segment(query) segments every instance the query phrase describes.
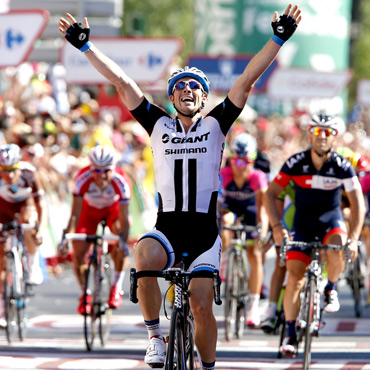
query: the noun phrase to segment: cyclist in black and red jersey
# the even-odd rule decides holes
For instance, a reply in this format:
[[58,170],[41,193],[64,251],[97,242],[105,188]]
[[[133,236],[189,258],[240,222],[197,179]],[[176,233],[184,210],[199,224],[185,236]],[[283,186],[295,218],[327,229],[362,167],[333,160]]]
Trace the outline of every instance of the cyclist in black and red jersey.
[[[344,126],[344,122],[338,117],[319,114],[312,116],[309,128],[309,134],[311,146],[308,150],[291,156],[285,163],[266,192],[266,206],[273,232],[275,242],[281,245],[283,241],[283,237],[287,232],[282,223],[275,201],[286,186],[292,181],[295,192],[295,211],[292,232],[295,241],[312,242],[317,236],[321,242],[329,244],[344,245],[348,239],[352,260],[357,255],[357,242],[361,232],[365,211],[365,206],[360,184],[353,167],[350,162],[337,154],[333,149],[334,138]],[[309,249],[295,248],[288,249],[286,266],[289,274],[283,302],[285,317],[287,325],[287,336],[283,342],[281,352],[287,356],[295,356],[297,351],[296,320],[299,310],[299,293],[304,283],[304,274],[307,266],[310,262]],[[337,312],[340,306],[336,289],[336,284],[344,265],[343,253],[329,249],[326,253],[328,282],[324,290],[324,312]],[[345,223],[341,208],[341,192],[343,186],[351,208],[348,231]]]
[[[181,260],[183,252],[187,252],[189,257],[185,264],[188,271],[218,269],[221,250],[221,242],[216,223],[216,208],[219,185],[219,175],[226,134],[244,107],[249,94],[255,82],[276,57],[281,47],[292,35],[301,19],[300,7],[289,4],[281,18],[276,11],[272,23],[274,36],[256,56],[250,61],[242,75],[238,77],[225,99],[204,117],[200,114],[209,95],[209,81],[203,72],[195,68],[178,69],[169,77],[167,93],[177,112],[177,116],[173,118],[161,109],[148,101],[136,83],[110,59],[99,51],[89,40],[89,27],[86,17],[82,28],[70,14],[67,15],[68,20],[61,18],[59,23],[61,32],[71,44],[83,52],[91,64],[116,87],[122,99],[135,118],[140,122],[150,135],[155,167],[159,202],[157,222],[153,231],[143,236],[138,242],[135,252],[135,262],[137,271],[169,268]],[[217,334],[217,324],[212,310],[213,296],[213,283],[211,279],[200,278],[190,281],[190,304],[195,323],[195,342],[199,352],[203,369],[213,370],[215,365]],[[148,331],[149,341],[145,362],[152,367],[163,367],[166,349],[159,323],[159,317],[161,302],[161,294],[157,280],[152,278],[143,278],[139,280],[138,294],[139,302]]]

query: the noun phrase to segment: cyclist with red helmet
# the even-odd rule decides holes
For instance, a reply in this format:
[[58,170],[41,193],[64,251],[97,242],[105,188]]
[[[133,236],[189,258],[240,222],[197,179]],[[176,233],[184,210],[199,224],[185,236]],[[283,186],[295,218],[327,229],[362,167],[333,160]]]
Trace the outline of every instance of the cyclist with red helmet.
[[[276,57],[281,47],[292,35],[301,19],[301,9],[290,4],[280,18],[275,11],[272,22],[274,36],[254,58],[250,61],[245,70],[236,80],[224,101],[211,110],[204,118],[200,113],[209,95],[209,80],[203,72],[196,68],[182,68],[174,72],[168,80],[167,90],[169,98],[178,113],[174,119],[157,106],[148,101],[136,83],[110,59],[99,51],[89,40],[89,27],[86,17],[82,28],[69,13],[66,19],[60,18],[60,31],[72,45],[82,51],[91,64],[114,85],[128,108],[150,135],[155,167],[159,204],[157,219],[155,229],[140,239],[135,250],[135,263],[137,271],[152,269],[166,269],[175,265],[181,260],[184,252],[188,254],[185,267],[190,271],[201,270],[218,269],[221,243],[216,220],[217,197],[219,186],[219,173],[226,134],[245,106],[249,94],[257,80],[273,61]],[[195,323],[195,342],[199,352],[203,369],[213,370],[215,365],[217,334],[217,324],[212,310],[213,294],[213,282],[206,278],[197,278],[190,281],[190,304]],[[165,361],[166,347],[160,327],[159,316],[162,297],[157,280],[152,278],[143,278],[139,280],[138,295],[140,306],[148,332],[149,341],[145,361],[150,367],[163,367]]]
[[[126,244],[129,232],[129,218],[128,209],[131,196],[130,180],[124,171],[116,165],[116,152],[112,147],[99,145],[92,148],[89,153],[90,165],[81,169],[74,179],[73,200],[70,219],[64,233],[74,232],[92,235],[96,233],[98,225],[102,220],[106,220],[107,225],[113,233],[121,237],[119,245],[114,247],[111,253],[115,268],[115,274],[109,297],[108,304],[111,308],[117,308],[122,305],[124,272],[125,264],[129,251],[127,244]],[[85,260],[90,244],[85,241],[73,241],[73,269],[82,292],[77,310],[82,315],[87,314],[91,307],[84,304],[85,284],[85,271],[82,267],[86,264]],[[92,301],[87,297],[87,302]]]

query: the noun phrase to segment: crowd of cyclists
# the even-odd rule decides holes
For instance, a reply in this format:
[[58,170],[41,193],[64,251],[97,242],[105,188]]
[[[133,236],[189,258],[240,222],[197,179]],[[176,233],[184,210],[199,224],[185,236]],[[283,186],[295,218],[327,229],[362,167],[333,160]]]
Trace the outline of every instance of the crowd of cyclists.
[[[58,66],[59,80],[55,84],[55,72],[41,64],[27,64],[4,71],[0,105],[0,223],[11,222],[17,214],[22,222],[38,224],[38,231],[25,235],[31,273],[29,284],[39,284],[43,281],[37,250],[45,241],[53,216],[48,205],[68,204],[69,214],[62,215],[65,233],[72,232],[94,234],[100,221],[105,219],[112,233],[120,235],[120,243],[111,251],[115,273],[108,304],[112,309],[122,306],[122,286],[131,249],[136,270],[163,269],[177,265],[184,251],[190,254],[185,266],[190,270],[222,268],[232,233],[221,226],[239,223],[255,226],[258,232],[248,234],[246,246],[249,264],[249,295],[246,325],[269,332],[275,326],[277,301],[287,270],[288,276],[284,299],[287,333],[281,351],[289,357],[297,353],[295,321],[299,307],[299,294],[308,260],[308,250],[288,250],[286,269],[279,265],[278,250],[285,234],[296,240],[309,241],[316,236],[323,242],[344,245],[350,238],[351,258],[356,258],[356,242],[364,237],[370,258],[370,216],[365,216],[365,202],[370,196],[370,166],[366,151],[361,145],[368,133],[362,123],[346,124],[338,117],[320,112],[300,112],[288,117],[275,116],[244,119],[238,118],[255,81],[274,59],[282,46],[294,32],[301,19],[299,7],[288,6],[283,16],[273,15],[274,37],[248,65],[223,101],[214,108],[208,108],[209,81],[201,70],[185,67],[173,72],[168,81],[168,97],[176,111],[175,116],[149,102],[149,97],[122,71],[89,41],[89,26],[86,18],[80,26],[70,14],[60,20],[60,31],[72,45],[81,50],[92,65],[114,85],[132,115],[124,122],[116,115],[100,109],[91,89],[63,85],[63,66]],[[195,339],[204,369],[215,369],[217,328],[212,309],[213,283],[204,277],[190,282],[191,307],[195,322]],[[138,296],[149,338],[145,361],[151,367],[163,367],[166,349],[159,321],[161,294],[155,278],[142,278],[139,283]],[[327,252],[326,265],[329,280],[324,291],[324,311],[337,312],[340,306],[336,286],[345,258],[338,252]],[[71,254],[74,274],[82,293],[76,310],[82,316],[92,310],[84,289],[85,257],[89,247],[86,242],[74,241]],[[134,188],[138,191],[144,212],[149,213],[142,233],[137,235],[132,232],[135,222],[142,221],[129,215]],[[270,283],[264,276],[265,242],[270,231],[277,251],[276,267]],[[259,303],[265,287],[269,288],[269,307],[261,317]],[[2,269],[5,238],[0,234],[0,269]],[[0,318],[4,317],[4,305],[0,297]],[[50,271],[57,271],[50,257]],[[195,239],[198,245],[189,250]]]

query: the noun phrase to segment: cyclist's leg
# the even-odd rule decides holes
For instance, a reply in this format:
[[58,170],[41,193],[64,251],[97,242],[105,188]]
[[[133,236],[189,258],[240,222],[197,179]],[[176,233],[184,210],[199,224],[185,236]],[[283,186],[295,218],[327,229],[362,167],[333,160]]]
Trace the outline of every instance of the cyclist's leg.
[[296,319],[297,319],[300,307],[300,292],[305,282],[304,274],[310,258],[301,250],[293,248],[287,252],[287,257],[286,266],[288,274],[288,278],[283,300],[283,305],[286,324],[286,336],[283,341],[281,348],[282,353],[287,356],[292,356],[296,355],[298,349],[296,327]]
[[256,327],[260,325],[259,305],[260,293],[262,288],[263,274],[262,252],[259,243],[253,239],[248,239],[247,242],[247,255],[249,263],[250,269],[248,285],[249,287],[249,297],[247,317],[247,325],[252,327]]
[[[43,274],[40,265],[39,261],[38,248],[41,244],[43,240],[36,239],[35,234],[36,236],[35,230],[24,230],[24,243],[28,253],[28,264],[29,272],[28,283],[37,285],[42,283],[43,279]],[[37,221],[37,211],[34,205],[27,204],[22,207],[20,214],[20,221],[23,223],[27,223],[35,225]]]
[[[123,245],[119,242],[118,244],[114,245],[111,252],[111,256],[114,263],[114,276],[108,303],[111,308],[117,308],[121,306],[123,302],[122,298],[123,296],[123,292],[122,287],[125,275],[125,269],[128,264],[128,253],[129,255],[128,245],[126,244],[127,249],[123,249]],[[128,204],[121,205],[118,202],[107,210],[107,225],[114,234],[119,235],[122,230],[124,235],[128,236],[129,229],[128,214]]]
[[[207,363],[207,366],[214,365],[216,353],[217,331],[217,324],[213,312],[213,299],[214,295],[213,288],[213,279],[196,278],[191,280],[190,285],[190,305],[194,320],[195,332],[194,339],[203,363]],[[215,241],[212,247],[201,254],[191,264],[188,271],[200,270],[219,269],[219,257],[222,248],[220,236],[217,236]]]
[[[143,277],[138,280],[138,288],[137,293],[139,304],[148,332],[149,343],[144,361],[152,367],[158,367],[165,362],[166,348],[161,330],[159,321],[161,302],[162,297],[157,278]],[[135,249],[135,266],[137,271],[148,270],[160,270],[172,266],[173,262],[169,260],[166,250],[173,250],[170,244],[161,231],[154,230],[154,231],[143,236],[139,241]]]
[[214,295],[213,288],[213,279],[194,278],[190,284],[190,299],[191,309],[194,319],[195,332],[194,339],[202,361],[208,363],[212,363],[215,361],[216,353],[217,331],[217,324],[213,312],[213,299]]
[[276,250],[276,254],[277,256],[275,262],[275,267],[273,273],[271,277],[270,285],[269,304],[265,313],[263,321],[261,324],[261,328],[265,327],[267,331],[275,329],[277,307],[285,277],[286,273],[286,267],[280,266],[280,249],[277,245]]
[[[326,269],[328,277],[328,281],[324,290],[324,297],[325,303],[324,308],[325,312],[336,312],[339,310],[340,306],[336,289],[336,284],[338,280],[340,275],[344,268],[344,259],[342,251],[326,250]],[[339,245],[344,245],[348,234],[341,229],[332,229],[325,237],[323,243]]]

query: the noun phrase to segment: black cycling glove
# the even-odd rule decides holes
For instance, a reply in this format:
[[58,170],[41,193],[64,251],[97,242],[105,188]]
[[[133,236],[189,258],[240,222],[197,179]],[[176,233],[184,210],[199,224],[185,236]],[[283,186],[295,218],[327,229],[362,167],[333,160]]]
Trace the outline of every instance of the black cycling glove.
[[284,14],[279,17],[276,22],[271,22],[272,27],[274,32],[273,40],[280,45],[282,45],[292,36],[295,31],[297,27],[295,20],[291,17]]
[[89,41],[90,29],[88,28],[83,28],[81,24],[80,23],[76,23],[72,25],[67,29],[67,30],[65,38],[75,47],[81,51],[83,52],[87,50],[91,47],[91,42]]

